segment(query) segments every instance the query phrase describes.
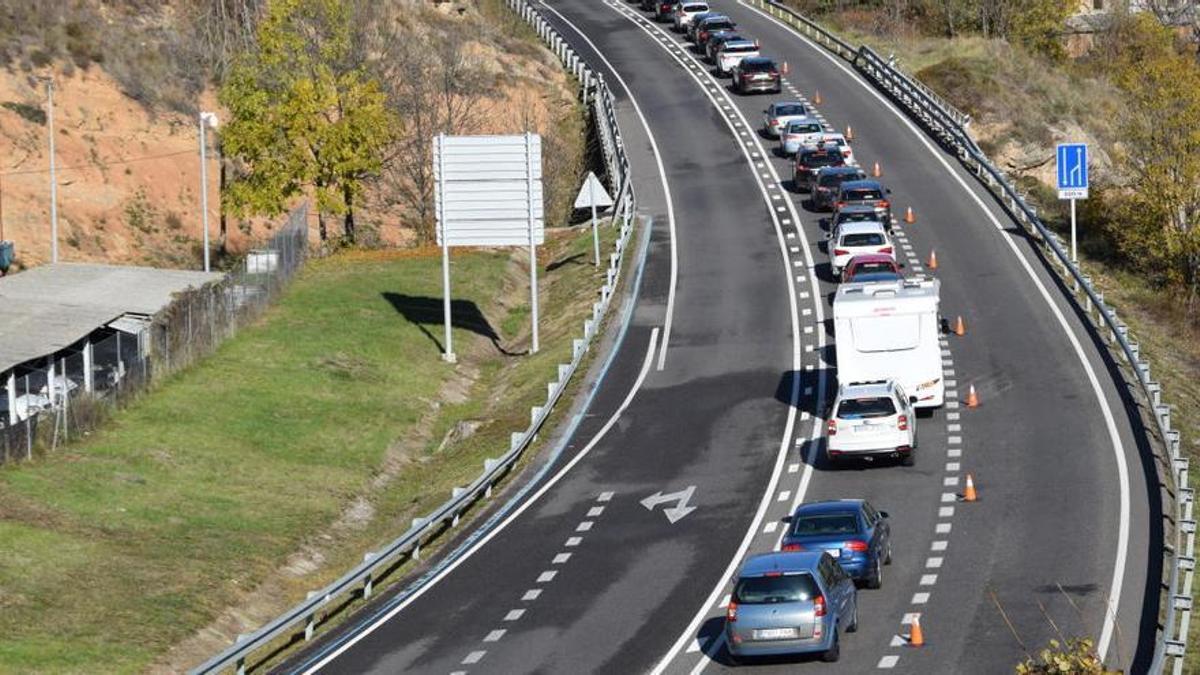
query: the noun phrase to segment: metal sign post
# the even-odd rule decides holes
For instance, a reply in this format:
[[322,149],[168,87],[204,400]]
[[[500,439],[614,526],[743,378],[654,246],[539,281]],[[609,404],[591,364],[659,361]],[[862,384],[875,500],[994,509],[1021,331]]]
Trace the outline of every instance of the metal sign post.
[[508,247],[529,247],[532,315],[531,353],[539,350],[537,271],[536,247],[544,243],[544,218],[541,149],[541,139],[536,133],[510,136],[439,136],[434,139],[435,210],[437,218],[437,243],[442,247],[443,269],[443,305],[446,341],[443,359],[454,363],[449,270],[449,249],[455,246]]
[[1089,184],[1087,153],[1087,144],[1059,144],[1056,148],[1057,187],[1060,199],[1069,199],[1071,203],[1071,256],[1073,262],[1077,262],[1077,235],[1076,200],[1088,198]]
[[591,221],[593,233],[594,255],[595,265],[600,266],[600,252],[597,221],[597,208],[607,208],[613,206],[613,201],[594,173],[589,172],[582,187],[575,201],[574,209],[591,208]]

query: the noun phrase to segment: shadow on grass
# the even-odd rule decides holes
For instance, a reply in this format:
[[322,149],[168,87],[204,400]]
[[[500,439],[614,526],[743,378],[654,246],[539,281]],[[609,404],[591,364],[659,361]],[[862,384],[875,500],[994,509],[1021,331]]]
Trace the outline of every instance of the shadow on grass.
[[[436,346],[439,352],[443,352],[445,348],[438,338],[427,328],[426,324],[441,326],[444,320],[443,299],[424,296],[413,296],[385,291],[382,295],[398,313],[421,330]],[[451,323],[453,327],[468,330],[490,340],[498,352],[506,356],[515,356],[520,355],[504,348],[497,333],[475,303],[467,300],[451,300]]]

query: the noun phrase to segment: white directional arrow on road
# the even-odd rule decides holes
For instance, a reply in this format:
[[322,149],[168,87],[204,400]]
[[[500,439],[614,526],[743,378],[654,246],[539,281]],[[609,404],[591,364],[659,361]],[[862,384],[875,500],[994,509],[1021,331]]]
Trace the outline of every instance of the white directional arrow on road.
[[652,512],[657,505],[673,502],[678,502],[674,507],[663,510],[670,523],[675,523],[696,509],[694,506],[687,505],[695,490],[695,485],[690,485],[685,489],[674,493],[664,494],[660,491],[642,500],[641,504]]

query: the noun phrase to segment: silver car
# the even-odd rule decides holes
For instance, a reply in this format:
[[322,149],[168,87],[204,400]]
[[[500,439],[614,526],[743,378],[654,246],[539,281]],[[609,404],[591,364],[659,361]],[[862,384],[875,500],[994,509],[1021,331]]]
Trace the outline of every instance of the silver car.
[[781,132],[790,121],[809,117],[809,111],[803,102],[795,101],[780,101],[771,104],[763,111],[764,119],[763,129],[765,134],[773,138],[778,138]]
[[832,662],[840,658],[840,633],[857,631],[857,591],[853,580],[826,551],[814,552],[776,552],[757,555],[746,560],[735,579],[725,623],[725,638],[730,657],[736,661],[748,657],[820,652],[823,660]]

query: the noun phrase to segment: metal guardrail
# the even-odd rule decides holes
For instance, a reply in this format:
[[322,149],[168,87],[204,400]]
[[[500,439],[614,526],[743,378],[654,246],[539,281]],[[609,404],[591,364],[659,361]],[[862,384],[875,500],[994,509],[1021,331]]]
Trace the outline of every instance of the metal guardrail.
[[593,303],[591,316],[583,322],[583,337],[573,341],[571,362],[557,366],[557,378],[547,384],[546,404],[532,407],[530,425],[526,430],[512,433],[510,448],[499,458],[485,460],[482,473],[468,486],[453,489],[450,499],[423,518],[414,519],[409,530],[382,549],[365,554],[363,562],[321,590],[309,593],[307,598],[249,635],[240,635],[233,645],[192,670],[193,674],[218,673],[232,668],[240,675],[246,672],[248,659],[255,653],[269,648],[282,638],[302,635],[305,641],[312,640],[320,624],[322,610],[339,607],[339,599],[355,595],[364,600],[371,598],[374,582],[404,559],[419,560],[422,546],[442,531],[457,526],[462,515],[482,500],[490,497],[495,486],[520,458],[551,413],[586,354],[619,283],[624,253],[633,229],[634,193],[629,178],[629,163],[617,123],[615,100],[602,76],[592,70],[541,15],[525,0],[505,0],[507,5],[533,27],[539,36],[581,83],[581,99],[592,111],[599,133],[610,186],[618,194],[613,219],[621,218],[621,230],[597,301]]
[[1171,428],[1171,407],[1163,402],[1161,384],[1151,379],[1149,362],[1143,360],[1139,343],[1092,283],[1091,278],[1069,259],[1063,240],[1040,221],[1036,209],[1027,202],[1006,175],[989,160],[966,131],[970,118],[866,45],[856,49],[811,20],[773,0],[744,0],[747,4],[767,12],[848,61],[894,99],[946,145],[954,150],[962,163],[969,168],[1010,213],[1043,248],[1052,271],[1056,271],[1083,310],[1093,328],[1127,365],[1150,408],[1157,435],[1167,452],[1164,462],[1169,479],[1167,489],[1175,502],[1164,504],[1164,513],[1173,513],[1174,543],[1164,543],[1165,554],[1171,561],[1165,608],[1165,623],[1155,648],[1151,672],[1161,673],[1172,659],[1174,675],[1182,674],[1191,612],[1195,562],[1196,521],[1194,511],[1194,492],[1188,481],[1189,459],[1181,454],[1180,433]]

